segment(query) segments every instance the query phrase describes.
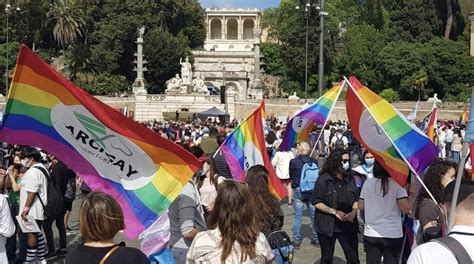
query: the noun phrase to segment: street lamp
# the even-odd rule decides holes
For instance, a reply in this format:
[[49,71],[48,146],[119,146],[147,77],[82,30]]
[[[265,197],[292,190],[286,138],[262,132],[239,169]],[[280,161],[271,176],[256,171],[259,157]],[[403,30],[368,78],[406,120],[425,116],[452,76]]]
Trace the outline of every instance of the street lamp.
[[[323,87],[324,65],[324,56],[323,52],[324,44],[324,16],[328,16],[328,13],[324,12],[324,0],[319,0],[319,4],[311,5],[311,0],[306,0],[305,9],[304,8],[306,23],[306,30],[305,53],[305,103],[307,102],[308,92],[308,37],[309,19],[311,15],[311,7],[314,7],[320,19],[320,41],[319,60],[318,73],[319,77],[318,86],[318,93],[319,97],[322,96]],[[296,10],[300,9],[299,5],[297,5]]]
[[226,79],[226,71],[225,64],[222,69],[223,73],[223,86],[221,88],[221,93],[224,93],[224,101],[225,105],[224,106],[225,110],[225,114],[224,123],[227,121],[228,115],[228,105],[227,96]]
[[9,2],[9,0],[7,0],[4,11],[5,11],[6,17],[6,51],[6,66],[5,85],[6,85],[5,89],[5,93],[6,97],[8,95],[9,83],[9,17],[11,13],[12,8]]

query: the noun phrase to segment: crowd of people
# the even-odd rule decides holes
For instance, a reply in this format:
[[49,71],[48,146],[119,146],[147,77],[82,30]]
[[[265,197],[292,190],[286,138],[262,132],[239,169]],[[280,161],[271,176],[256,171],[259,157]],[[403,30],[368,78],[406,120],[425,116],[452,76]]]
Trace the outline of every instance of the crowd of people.
[[[256,165],[249,168],[243,182],[234,180],[226,161],[219,151],[227,136],[238,125],[237,121],[222,123],[211,119],[203,120],[196,119],[185,122],[147,122],[142,124],[192,153],[202,162],[202,167],[189,181],[169,207],[171,253],[177,263],[289,263],[302,245],[301,227],[305,204],[311,221],[310,245],[320,252],[322,263],[332,263],[336,240],[341,244],[347,263],[360,263],[359,248],[359,236],[363,237],[363,242],[367,263],[452,263],[462,257],[474,260],[474,186],[469,173],[465,171],[456,205],[451,204],[459,161],[463,158],[460,153],[465,127],[449,121],[439,123],[435,142],[440,148],[440,156],[422,176],[426,189],[410,178],[406,186],[400,186],[363,146],[354,137],[349,123],[345,121],[330,122],[324,127],[316,126],[306,142],[300,142],[288,151],[278,150],[287,125],[275,119],[268,120],[265,127],[266,149],[273,168]],[[40,263],[60,255],[66,255],[66,263],[148,263],[153,262],[138,250],[113,241],[114,236],[126,226],[121,208],[113,198],[104,193],[92,192],[83,197],[79,215],[80,231],[84,242],[76,248],[67,250],[68,218],[76,192],[77,176],[55,157],[30,147],[4,146],[0,185],[4,194],[0,198],[0,263],[15,260],[19,263]],[[274,169],[279,179],[288,191],[288,198],[281,202],[275,198],[268,187],[270,169]],[[283,205],[294,211],[292,239],[282,229],[284,221]],[[413,243],[408,243],[407,223],[414,220],[420,224]],[[24,232],[19,225],[32,218],[42,232]],[[53,221],[58,229],[60,247],[56,251],[52,229]],[[448,209],[456,206],[455,223],[448,222]],[[455,225],[448,234],[448,224]],[[82,190],[88,193],[87,185]]]

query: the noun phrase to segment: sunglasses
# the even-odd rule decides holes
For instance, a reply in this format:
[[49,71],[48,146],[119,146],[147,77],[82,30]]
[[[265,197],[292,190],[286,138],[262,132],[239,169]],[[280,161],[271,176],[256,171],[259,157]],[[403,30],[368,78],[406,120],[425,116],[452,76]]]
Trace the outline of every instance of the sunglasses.
[[349,159],[342,159],[343,162],[349,162],[351,160]]

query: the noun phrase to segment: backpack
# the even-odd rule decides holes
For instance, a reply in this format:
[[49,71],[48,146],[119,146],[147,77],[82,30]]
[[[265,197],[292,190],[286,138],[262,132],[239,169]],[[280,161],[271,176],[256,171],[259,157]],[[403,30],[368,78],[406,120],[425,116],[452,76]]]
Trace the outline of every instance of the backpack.
[[55,181],[45,169],[37,166],[33,167],[41,171],[47,179],[47,187],[46,191],[47,197],[47,201],[46,206],[39,195],[37,195],[38,198],[43,207],[45,216],[48,218],[58,216],[62,212],[63,208],[63,196],[60,190],[56,185]]
[[318,166],[316,162],[311,161],[304,164],[301,172],[300,179],[300,188],[301,192],[312,192],[314,188],[316,181],[319,176],[319,170]]
[[269,234],[267,239],[275,256],[280,256],[283,261],[283,263],[292,263],[294,252],[294,248],[292,242],[290,238],[286,232],[282,230],[278,230],[273,232]]
[[340,137],[340,138],[336,136],[336,140],[334,146],[334,148],[335,150],[340,149],[344,149],[345,147],[344,141],[343,140],[343,136]]

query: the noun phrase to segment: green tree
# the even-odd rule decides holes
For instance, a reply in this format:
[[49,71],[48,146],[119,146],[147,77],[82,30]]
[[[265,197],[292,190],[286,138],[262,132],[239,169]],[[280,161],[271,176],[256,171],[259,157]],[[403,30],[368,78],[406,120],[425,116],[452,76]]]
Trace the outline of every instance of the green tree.
[[399,94],[394,90],[392,88],[389,88],[382,90],[379,95],[383,98],[389,102],[395,102],[400,100]]
[[149,71],[147,74],[147,80],[149,85],[148,92],[153,93],[163,92],[165,88],[165,82],[179,72],[180,67],[179,60],[180,58],[184,57],[190,53],[187,37],[183,34],[179,34],[175,37],[166,29],[162,27],[150,31],[147,35],[147,42],[149,44],[145,46],[144,51],[146,57],[150,65],[154,67],[149,67]]
[[281,51],[281,45],[274,43],[269,42],[261,44],[261,48],[264,62],[263,68],[264,67],[266,73],[278,76],[286,76],[287,72],[286,66],[282,58]]
[[68,0],[56,0],[54,3],[50,4],[50,8],[47,13],[47,17],[51,20],[56,21],[52,32],[54,37],[57,41],[59,45],[66,48],[69,44],[73,44],[78,38],[82,36],[82,27],[85,25],[84,14],[81,8],[78,8],[72,1]]

